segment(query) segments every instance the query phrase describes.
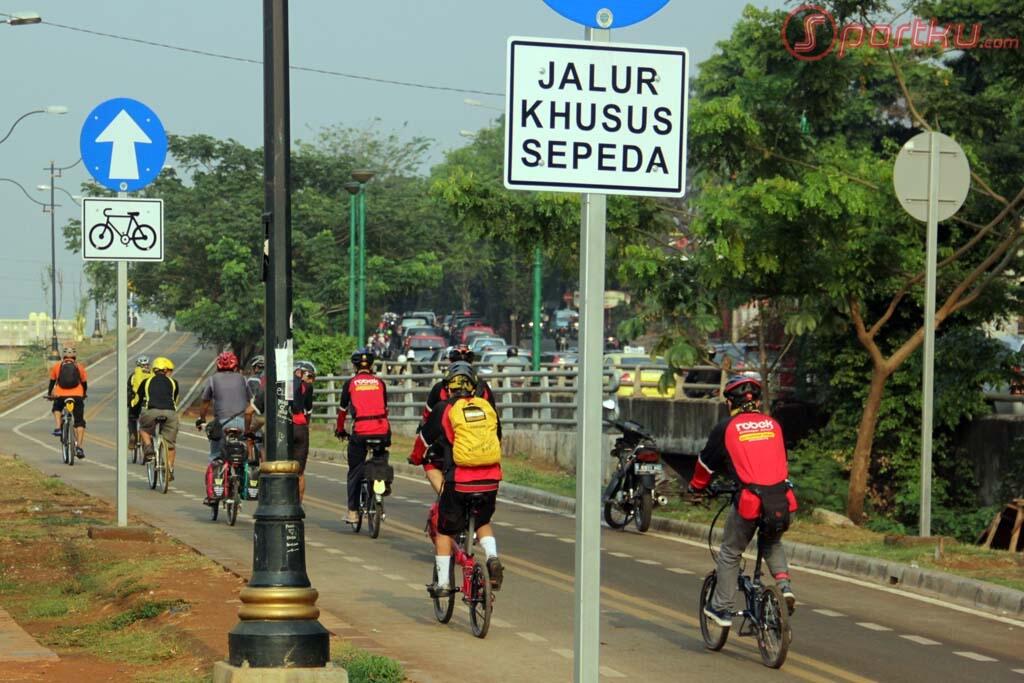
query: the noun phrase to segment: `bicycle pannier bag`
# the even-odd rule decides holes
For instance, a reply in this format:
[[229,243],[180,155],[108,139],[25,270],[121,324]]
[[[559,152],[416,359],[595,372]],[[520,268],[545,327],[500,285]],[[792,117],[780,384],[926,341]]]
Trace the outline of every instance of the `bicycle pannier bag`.
[[759,521],[765,533],[771,537],[777,536],[785,532],[790,527],[790,518],[791,504],[789,492],[790,486],[788,482],[784,481],[777,484],[768,486],[754,485],[745,487],[760,499],[761,505]]
[[207,438],[215,441],[223,439],[223,426],[219,420],[215,419],[207,423],[205,431]]
[[57,383],[61,388],[68,389],[72,389],[78,387],[82,381],[77,362],[73,361],[66,361],[61,364],[58,372]]
[[206,487],[206,497],[212,500],[222,498],[224,493],[223,478],[223,461],[219,459],[214,459],[208,466],[205,477]]
[[501,446],[497,435],[498,419],[493,407],[484,399],[476,397],[465,399],[458,399],[450,408],[449,417],[454,433],[453,456],[456,466],[476,467],[498,464],[501,459]]

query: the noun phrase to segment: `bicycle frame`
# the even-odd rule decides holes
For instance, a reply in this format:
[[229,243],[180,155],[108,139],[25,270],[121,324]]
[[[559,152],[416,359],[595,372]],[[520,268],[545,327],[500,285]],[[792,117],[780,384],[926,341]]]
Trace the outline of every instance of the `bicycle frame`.
[[[740,571],[738,577],[738,588],[743,595],[746,604],[745,609],[737,611],[735,615],[744,619],[738,631],[738,635],[743,636],[753,635],[755,627],[760,629],[763,621],[757,598],[763,585],[761,581],[763,556],[763,541],[760,527],[756,530],[757,546],[757,552],[752,576],[746,575],[744,563],[741,557]],[[730,494],[729,499],[719,508],[709,528],[708,537],[708,543],[709,551],[713,560],[717,566],[718,556],[713,545],[713,532],[722,513],[734,503],[738,490],[726,491]]]

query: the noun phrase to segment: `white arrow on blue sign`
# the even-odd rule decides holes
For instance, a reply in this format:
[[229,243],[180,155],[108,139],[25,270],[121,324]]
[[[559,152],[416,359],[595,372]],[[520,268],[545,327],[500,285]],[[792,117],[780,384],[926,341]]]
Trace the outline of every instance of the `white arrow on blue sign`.
[[669,0],[543,0],[547,5],[567,19],[589,27],[603,29],[620,28],[640,22],[658,11],[667,4]]
[[151,109],[139,101],[128,98],[115,98],[101,103],[89,114],[82,127],[80,139],[81,156],[88,171],[101,185],[116,191],[136,191],[151,183],[163,167],[167,150],[167,137],[161,121]]

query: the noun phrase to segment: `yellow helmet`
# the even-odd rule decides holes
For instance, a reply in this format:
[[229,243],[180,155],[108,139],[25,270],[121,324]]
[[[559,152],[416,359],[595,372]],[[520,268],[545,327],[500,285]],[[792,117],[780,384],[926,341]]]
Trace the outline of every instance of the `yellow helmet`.
[[172,371],[174,370],[174,366],[173,362],[169,359],[165,357],[157,357],[153,362],[152,366],[153,370],[161,370]]

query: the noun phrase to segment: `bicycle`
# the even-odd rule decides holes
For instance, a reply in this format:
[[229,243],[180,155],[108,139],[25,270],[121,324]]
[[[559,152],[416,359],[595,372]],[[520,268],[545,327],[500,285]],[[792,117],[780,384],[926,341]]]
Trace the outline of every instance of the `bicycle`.
[[132,462],[133,464],[137,463],[145,465],[145,460],[143,456],[143,444],[141,436],[140,416],[135,418],[134,437],[134,447],[132,450]]
[[[110,214],[111,208],[106,208],[102,211],[106,219],[104,223],[97,223],[90,229],[88,237],[90,243],[96,250],[104,250],[110,247],[114,240],[114,235],[118,235],[121,245],[132,243],[141,250],[148,250],[156,244],[157,238],[156,232],[149,224],[140,224],[137,218],[140,212],[130,211],[125,214]],[[124,233],[119,230],[111,223],[110,218],[129,218],[129,223]]]
[[155,417],[155,423],[152,441],[154,452],[152,456],[144,460],[147,468],[147,481],[151,490],[158,489],[161,493],[166,494],[168,490],[167,453],[167,448],[161,436],[161,430],[167,419],[163,416]]
[[[61,413],[61,425],[60,429],[61,449],[62,463],[73,467],[76,456],[77,446],[73,413],[75,405],[74,399],[70,397],[65,397]],[[53,396],[46,396],[47,400],[53,400]]]
[[241,504],[243,483],[242,471],[247,461],[247,445],[241,440],[242,430],[235,427],[224,429],[221,453],[220,458],[222,462],[219,472],[214,472],[214,493],[219,487],[222,494],[211,503],[211,521],[217,521],[219,514],[219,510],[222,504],[226,513],[226,520],[231,527],[235,525]]
[[383,506],[383,497],[390,494],[388,483],[391,479],[391,469],[388,463],[389,453],[383,446],[381,440],[366,440],[367,447],[372,453],[370,460],[364,465],[364,476],[360,484],[357,514],[357,521],[352,525],[354,533],[359,533],[365,516],[370,537],[374,539],[378,538],[382,522],[385,517]]
[[[737,632],[740,637],[753,635],[756,639],[763,664],[771,668],[780,668],[785,661],[792,638],[788,609],[778,586],[765,586],[761,581],[763,553],[762,528],[759,524],[757,532],[757,554],[752,578],[745,574],[745,565],[741,565],[737,585],[745,600],[745,609],[735,612],[733,617],[743,617]],[[716,587],[716,570],[712,570],[705,578],[701,588],[698,613],[701,632],[706,648],[713,651],[720,651],[728,638],[730,627],[721,627],[704,613],[704,608],[710,601]],[[723,511],[732,505],[740,489],[734,484],[721,486],[713,484],[708,488],[707,495],[712,498],[728,494],[729,498],[716,513],[708,533],[708,545],[713,561],[718,562],[712,541],[714,527]]]
[[[469,522],[467,530],[458,535],[452,553],[452,561],[449,566],[448,584],[452,589],[445,595],[431,595],[435,618],[442,624],[449,622],[453,614],[455,593],[461,592],[463,596],[462,600],[469,607],[471,629],[475,637],[482,638],[486,637],[490,625],[494,600],[490,575],[486,562],[480,563],[476,562],[473,549],[479,506],[484,502],[484,494],[471,494],[466,504]],[[456,564],[462,567],[462,585],[457,588],[454,581],[454,568]],[[433,570],[433,586],[438,584],[438,574],[436,564]]]

